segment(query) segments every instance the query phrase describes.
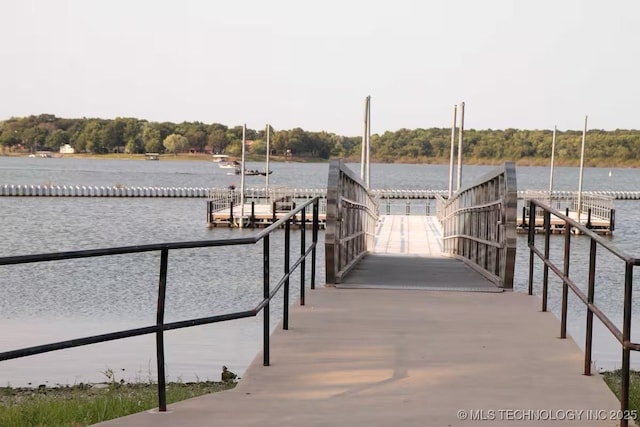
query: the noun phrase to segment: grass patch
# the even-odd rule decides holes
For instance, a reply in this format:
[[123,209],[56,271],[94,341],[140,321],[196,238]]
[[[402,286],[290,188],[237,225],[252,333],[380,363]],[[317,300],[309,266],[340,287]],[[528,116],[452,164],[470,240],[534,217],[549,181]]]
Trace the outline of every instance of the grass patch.
[[[157,385],[150,383],[122,383],[112,382],[106,384],[66,386],[49,388],[42,386],[37,389],[31,388],[16,388],[8,387],[0,388],[0,427],[81,427],[139,412],[155,408],[158,406]],[[208,382],[173,383],[167,384],[167,404],[210,393],[226,390],[234,387],[236,382]]]
[[[630,411],[636,411],[636,413],[640,413],[640,371],[631,371],[630,374],[629,408]],[[600,372],[605,382],[620,400],[621,382],[621,373],[621,370]]]

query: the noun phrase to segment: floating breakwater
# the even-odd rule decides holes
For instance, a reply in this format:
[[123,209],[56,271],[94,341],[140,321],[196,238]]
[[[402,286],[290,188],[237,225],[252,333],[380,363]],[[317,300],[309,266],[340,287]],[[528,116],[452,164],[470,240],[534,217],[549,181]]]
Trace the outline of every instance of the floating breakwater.
[[107,186],[39,185],[0,185],[0,196],[29,197],[138,197],[177,197],[184,198],[188,197],[197,198],[208,198],[210,189],[201,187],[197,188],[191,187],[141,187]]
[[[227,189],[222,189],[199,187],[150,187],[128,186],[91,186],[69,185],[25,185],[4,184],[0,186],[0,196],[19,197],[165,197],[188,198],[209,198],[213,192],[228,191]],[[391,189],[372,189],[373,194],[380,199],[434,199],[437,195],[446,196],[447,191],[431,189],[423,190]],[[600,196],[607,196],[617,200],[640,200],[640,191],[583,191],[583,195]],[[305,194],[310,197],[317,195],[326,196],[326,189],[286,189],[286,192]],[[558,199],[574,197],[578,193],[574,191],[553,191],[553,197]],[[531,190],[519,190],[518,199],[526,199],[526,193]],[[245,190],[245,194],[258,191],[264,192],[264,189],[249,188]]]

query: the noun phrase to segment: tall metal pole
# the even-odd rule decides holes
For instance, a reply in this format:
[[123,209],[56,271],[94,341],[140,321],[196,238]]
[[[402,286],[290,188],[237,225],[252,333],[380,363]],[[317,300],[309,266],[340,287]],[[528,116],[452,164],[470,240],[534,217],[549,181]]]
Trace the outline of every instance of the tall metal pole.
[[241,190],[240,205],[240,210],[239,227],[243,228],[244,209],[245,181],[245,157],[246,135],[246,124],[243,124],[242,134],[241,169],[241,185],[240,192]]
[[587,127],[587,120],[588,116],[585,115],[584,126],[582,138],[581,151],[580,169],[579,176],[579,181],[577,209],[577,221],[580,222],[582,196],[583,175],[585,147]]
[[265,196],[268,200],[269,178],[269,171],[270,149],[270,126],[268,123],[266,126],[266,171],[265,169],[266,175],[265,192]]
[[449,181],[449,187],[448,198],[451,198],[453,193],[453,186],[454,168],[455,146],[455,135],[457,115],[457,105],[454,105],[453,110],[453,119],[451,133],[451,143],[450,158]]
[[371,122],[371,97],[367,95],[367,121],[366,119],[367,126],[367,130],[366,135],[367,133],[366,154],[366,171],[365,169],[366,185],[367,189],[371,188],[370,187],[370,152]]
[[369,97],[365,98],[364,119],[364,126],[362,138],[361,151],[361,166],[360,177],[362,181],[364,181],[365,173],[366,149],[366,142],[368,125],[367,122],[367,110],[368,98]]
[[554,126],[554,128],[552,138],[551,161],[550,169],[549,188],[549,206],[551,206],[552,200],[553,183],[554,171],[554,160],[555,150],[556,138],[557,126]]
[[458,144],[458,159],[457,182],[457,190],[461,189],[462,175],[462,155],[463,139],[464,121],[464,117],[465,103],[461,101],[460,108],[460,122]]

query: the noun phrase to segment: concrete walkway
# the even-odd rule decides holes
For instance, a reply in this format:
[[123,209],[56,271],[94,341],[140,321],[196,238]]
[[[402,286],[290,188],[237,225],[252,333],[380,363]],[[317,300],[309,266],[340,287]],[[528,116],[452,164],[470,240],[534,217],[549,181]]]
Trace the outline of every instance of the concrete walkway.
[[[572,339],[558,340],[559,322],[551,313],[540,313],[538,298],[516,293],[478,293],[408,290],[366,290],[323,288],[309,293],[307,306],[295,308],[291,314],[289,331],[277,330],[272,337],[271,366],[263,367],[260,354],[235,389],[170,405],[168,414],[145,412],[98,425],[103,426],[152,426],[156,427],[247,426],[457,426],[488,425],[486,419],[504,420],[506,425],[519,424],[519,419],[535,420],[526,424],[549,425],[548,417],[570,417],[574,420],[555,421],[552,425],[617,425],[614,419],[596,421],[591,418],[619,409],[619,403],[600,377],[582,375],[582,354]],[[466,416],[485,420],[460,419]]]
[[441,257],[436,223],[432,217],[383,217],[376,238],[376,254],[366,257],[339,288],[323,288],[308,292],[306,307],[295,306],[291,313],[289,331],[275,330],[271,342],[271,366],[262,367],[262,353],[257,357],[235,389],[170,405],[167,413],[145,412],[97,425],[127,427],[282,426],[470,426],[502,421],[504,425],[619,425],[614,416],[621,405],[600,377],[582,375],[583,354],[571,339],[559,340],[559,321],[552,313],[540,313],[538,298],[500,290],[460,262]]

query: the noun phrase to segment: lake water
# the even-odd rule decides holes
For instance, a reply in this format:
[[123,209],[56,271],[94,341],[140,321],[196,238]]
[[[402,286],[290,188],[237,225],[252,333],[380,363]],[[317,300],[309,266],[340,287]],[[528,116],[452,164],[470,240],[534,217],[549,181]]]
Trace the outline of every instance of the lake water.
[[[108,257],[30,265],[0,267],[0,351],[154,324],[159,254],[142,254],[124,257]],[[0,247],[0,256],[16,255],[167,242],[225,238],[253,234],[252,230],[209,229],[206,225],[206,199],[140,198],[30,198],[0,197],[0,220],[3,243]],[[261,245],[176,251],[170,254],[166,321],[251,309],[261,296]],[[209,161],[171,161],[60,159],[0,157],[0,184],[186,187],[239,187],[240,179]],[[61,384],[106,380],[102,372],[112,369],[120,380],[144,380],[155,377],[155,339],[152,335],[0,362],[0,385]],[[165,342],[168,375],[172,380],[218,379],[222,364],[241,374],[261,348],[261,317],[167,332]],[[410,165],[378,164],[371,165],[372,188],[448,189],[448,165]],[[328,163],[271,163],[270,185],[297,188],[326,188]],[[619,325],[622,317],[622,264],[606,257],[599,257],[597,301]],[[584,174],[584,190],[638,190],[640,169],[587,168]],[[617,228],[611,242],[632,254],[640,254],[640,245],[635,237],[640,224],[639,201],[616,201]],[[608,369],[620,367],[620,347],[600,328],[596,329],[595,358],[598,367]],[[518,189],[548,189],[549,171],[546,167],[518,167]],[[527,285],[528,254],[525,236],[518,237],[515,291],[524,292]],[[586,275],[587,241],[577,236],[572,241],[572,273]],[[553,187],[558,190],[577,190],[579,168],[556,168]],[[580,346],[583,341],[584,309],[571,298],[570,331]],[[485,174],[492,166],[465,166],[463,173],[463,183]],[[280,265],[282,244],[272,239],[272,265]],[[324,283],[323,244],[319,245],[318,282]],[[550,307],[556,314],[560,298],[557,285],[551,291]],[[265,177],[246,177],[246,187],[264,187]],[[280,317],[281,301],[273,303],[273,325]],[[248,169],[261,169],[263,164],[247,163]],[[640,332],[633,338],[640,341]],[[634,312],[640,311],[636,302]]]

